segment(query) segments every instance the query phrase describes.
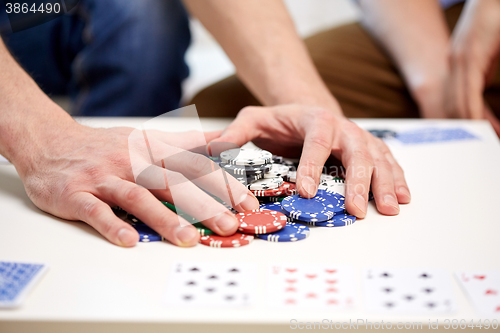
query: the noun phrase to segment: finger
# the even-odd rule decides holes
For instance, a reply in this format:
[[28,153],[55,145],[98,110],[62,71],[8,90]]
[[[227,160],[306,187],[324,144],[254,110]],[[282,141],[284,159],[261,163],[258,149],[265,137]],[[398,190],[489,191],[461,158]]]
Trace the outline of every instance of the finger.
[[367,211],[368,196],[373,169],[373,160],[371,155],[367,148],[366,141],[363,131],[354,124],[348,125],[350,128],[346,130],[350,135],[344,136],[340,142],[340,147],[342,151],[342,162],[346,170],[346,198],[345,202],[347,211],[351,214],[359,218],[365,218]]
[[113,212],[109,206],[91,194],[86,192],[78,192],[73,196],[71,200],[76,208],[76,214],[77,218],[85,222],[91,226],[112,243],[124,247],[132,247],[138,242],[139,236],[135,229],[127,223],[118,218]]
[[400,212],[398,200],[396,196],[392,165],[388,161],[385,156],[386,151],[382,147],[383,143],[379,142],[379,139],[373,138],[374,144],[371,145],[371,150],[374,161],[374,169],[372,177],[372,190],[378,211],[382,214],[389,215],[396,215]]
[[332,151],[333,135],[332,123],[334,121],[329,112],[325,110],[316,110],[310,123],[306,125],[305,131],[306,131],[303,148],[297,172],[297,186],[300,195],[306,198],[313,198],[316,194],[317,190],[323,168],[326,161],[329,157]]
[[498,136],[500,137],[500,120],[494,115],[489,106],[485,104],[484,112],[484,116],[490,123]]
[[464,93],[466,98],[466,105],[468,113],[468,117],[471,119],[483,119],[484,117],[483,113],[484,107],[483,100],[484,78],[480,70],[475,63],[467,62],[466,67],[466,74],[465,89]]
[[387,153],[385,153],[385,157],[392,167],[392,172],[394,180],[394,186],[396,194],[399,204],[406,204],[410,203],[411,199],[411,194],[405,178],[403,169],[397,162],[390,151]]
[[133,183],[117,178],[112,178],[100,188],[100,194],[107,200],[119,206],[128,212],[134,215],[160,234],[166,239],[175,245],[187,247],[196,245],[199,239],[199,234],[193,226],[182,218],[168,209],[156,198],[147,190]]
[[260,129],[256,120],[264,116],[262,109],[255,107],[246,107],[239,112],[236,118],[223,132],[219,138],[212,141],[215,142],[230,142],[241,146],[255,138],[259,137]]
[[223,131],[221,130],[217,130],[219,131],[204,132],[205,139],[207,143],[220,137]]
[[465,62],[462,56],[456,56],[452,58],[452,65],[451,84],[452,90],[450,103],[454,105],[452,112],[452,116],[461,119],[468,119],[467,105],[466,98],[466,85],[464,81],[465,78],[464,69]]

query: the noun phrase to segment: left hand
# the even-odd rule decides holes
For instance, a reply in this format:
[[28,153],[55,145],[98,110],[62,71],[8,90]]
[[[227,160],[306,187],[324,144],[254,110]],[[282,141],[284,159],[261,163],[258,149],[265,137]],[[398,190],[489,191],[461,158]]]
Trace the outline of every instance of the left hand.
[[260,147],[276,154],[290,157],[290,155],[301,156],[297,174],[297,187],[301,196],[308,198],[315,196],[325,162],[331,154],[342,162],[346,171],[346,208],[350,214],[363,218],[367,213],[368,194],[371,184],[378,211],[386,215],[397,215],[399,211],[399,204],[410,203],[410,194],[402,169],[395,160],[385,143],[342,116],[338,116],[325,109],[294,104],[271,107],[247,107],[241,110],[236,118],[220,136],[211,142],[231,142],[240,146],[251,141]]
[[476,119],[491,119],[491,114],[486,114],[488,110],[483,98],[484,91],[495,72],[500,53],[500,0],[470,0],[467,1],[459,21],[452,36],[450,61],[451,71],[447,87],[446,113],[449,118]]

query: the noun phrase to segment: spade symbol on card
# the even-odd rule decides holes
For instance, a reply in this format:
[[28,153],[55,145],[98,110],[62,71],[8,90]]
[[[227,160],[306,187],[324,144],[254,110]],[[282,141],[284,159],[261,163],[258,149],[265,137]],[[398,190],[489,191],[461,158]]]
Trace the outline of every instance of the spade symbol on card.
[[395,304],[391,302],[387,302],[384,304],[387,308],[391,308],[395,306]]
[[430,278],[432,277],[428,274],[424,272],[425,273],[422,273],[419,277],[419,278],[428,279],[426,278]]
[[215,291],[215,288],[206,288],[205,291],[209,293],[211,293]]
[[216,279],[217,279],[219,278],[215,275],[211,275],[207,278],[209,279],[213,279],[211,280]]
[[381,277],[386,278],[391,278],[392,276],[390,273],[386,272],[385,272],[381,274]]
[[231,273],[237,273],[240,271],[236,268],[233,268],[228,271]]
[[235,286],[238,284],[234,281],[231,281],[226,284],[229,286]]
[[404,299],[408,301],[412,301],[414,298],[415,297],[411,295],[408,295],[404,296]]
[[185,301],[189,301],[193,299],[194,297],[191,295],[184,295],[183,298]]
[[436,304],[432,302],[429,302],[425,305],[429,308],[432,309],[436,307]]
[[431,288],[424,288],[422,291],[425,293],[429,294],[433,292],[435,290]]
[[233,301],[234,300],[234,296],[232,295],[227,295],[226,297],[225,295],[225,300],[228,301]]
[[191,286],[192,285],[196,285],[196,282],[194,281],[189,281],[185,284]]
[[383,291],[387,293],[389,293],[393,291],[393,289],[388,287],[386,288],[384,288]]

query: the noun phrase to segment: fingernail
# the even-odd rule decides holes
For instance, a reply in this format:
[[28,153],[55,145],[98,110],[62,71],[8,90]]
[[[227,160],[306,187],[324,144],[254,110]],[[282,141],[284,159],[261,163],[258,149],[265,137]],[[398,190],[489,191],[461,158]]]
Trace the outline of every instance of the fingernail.
[[191,226],[178,226],[176,232],[176,236],[179,240],[181,243],[188,244],[192,242],[194,238],[198,238],[198,233],[195,228],[189,227]]
[[402,186],[403,187],[401,187],[398,189],[400,194],[406,195],[407,197],[411,199],[411,195],[408,189],[407,188]]
[[221,231],[226,232],[232,231],[234,230],[236,225],[237,225],[237,221],[235,217],[229,212],[219,214],[216,218],[216,224]]
[[384,198],[385,205],[386,204],[395,208],[398,210],[399,210],[399,205],[396,199],[391,195],[385,195]]
[[135,233],[125,227],[118,232],[118,240],[121,244],[123,246],[129,246],[135,244],[137,241],[137,237]]
[[315,196],[317,188],[317,184],[316,183],[311,177],[307,176],[303,178],[302,179],[301,184],[303,189],[308,193],[308,195],[312,197]]
[[364,198],[364,197],[358,194],[358,195],[355,196],[353,200],[353,203],[361,212],[366,213],[366,207],[367,203]]
[[259,209],[259,202],[256,197],[251,194],[247,194],[244,199],[240,204],[241,208],[246,211],[249,210],[254,210]]

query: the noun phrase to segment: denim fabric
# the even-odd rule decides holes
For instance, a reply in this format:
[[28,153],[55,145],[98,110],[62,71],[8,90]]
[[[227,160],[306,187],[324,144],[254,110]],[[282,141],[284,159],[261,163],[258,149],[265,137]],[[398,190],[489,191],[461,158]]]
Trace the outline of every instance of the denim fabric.
[[156,116],[179,107],[181,95],[181,83],[188,75],[188,68],[183,58],[190,42],[189,23],[187,13],[179,0],[81,0],[79,5],[68,14],[33,28],[14,33],[5,32],[1,35],[9,49],[23,67],[35,80],[46,93],[56,95],[70,95],[72,102],[73,115],[96,116]]

